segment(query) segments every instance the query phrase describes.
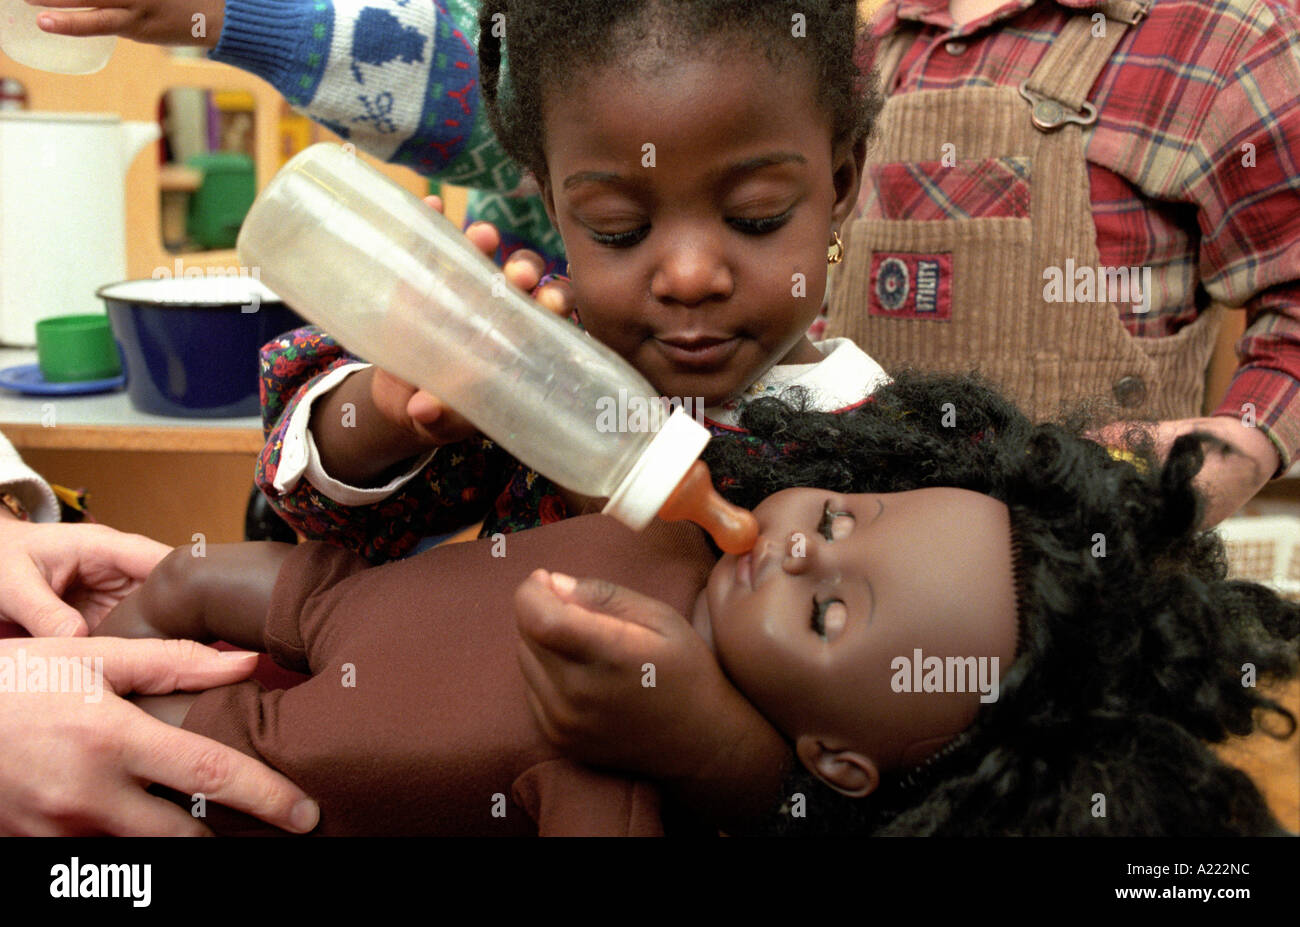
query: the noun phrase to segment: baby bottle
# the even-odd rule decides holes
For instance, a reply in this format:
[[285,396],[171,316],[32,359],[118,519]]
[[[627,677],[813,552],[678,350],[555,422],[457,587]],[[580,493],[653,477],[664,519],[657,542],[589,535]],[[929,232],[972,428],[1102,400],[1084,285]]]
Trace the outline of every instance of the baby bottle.
[[546,310],[506,283],[504,274],[449,221],[344,148],[318,143],[292,158],[271,181],[245,218],[237,243],[239,258],[284,300],[355,353],[438,397],[521,461],[572,491],[609,500],[605,512],[637,530],[645,527],[681,483],[668,514],[693,519],[709,530],[723,550],[742,552],[751,548],[757,531],[751,515],[725,503],[692,465],[709,440],[709,431],[680,408],[670,412],[651,385],[612,350]]
[[20,64],[45,71],[66,74],[90,74],[101,70],[112,55],[116,40],[115,36],[75,37],[44,33],[37,24],[37,18],[46,8],[28,5],[24,0],[0,0],[0,47],[7,56]]

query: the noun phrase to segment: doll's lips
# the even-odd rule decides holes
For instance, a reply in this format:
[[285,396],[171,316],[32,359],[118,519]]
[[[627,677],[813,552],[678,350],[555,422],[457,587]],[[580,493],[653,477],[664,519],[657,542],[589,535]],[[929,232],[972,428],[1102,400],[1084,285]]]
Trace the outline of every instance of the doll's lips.
[[699,335],[670,335],[655,338],[655,343],[662,354],[675,365],[680,367],[704,369],[720,367],[730,361],[740,346],[740,338]]

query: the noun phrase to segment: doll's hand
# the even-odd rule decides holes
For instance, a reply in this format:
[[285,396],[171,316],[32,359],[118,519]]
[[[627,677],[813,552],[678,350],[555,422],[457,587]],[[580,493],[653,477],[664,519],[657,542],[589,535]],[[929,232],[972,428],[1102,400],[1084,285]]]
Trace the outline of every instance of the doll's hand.
[[515,599],[521,640],[519,655],[531,709],[547,738],[575,759],[655,777],[695,808],[719,819],[744,818],[768,808],[791,755],[783,739],[727,680],[703,640],[679,614],[664,603],[601,580],[579,580],[538,569],[518,588]]
[[[477,431],[471,423],[437,398],[386,371],[376,370],[371,383],[371,398],[378,410],[391,422],[411,432],[421,446],[433,446],[458,442],[473,436]],[[545,309],[566,318],[573,310],[571,291],[565,281],[553,281],[538,289],[546,265],[538,254],[529,250],[518,250],[506,260],[502,270],[508,283],[533,296]],[[465,234],[485,255],[492,257],[500,244],[500,236],[494,226],[485,222],[475,222],[467,228]],[[440,197],[429,196],[424,201],[438,212],[444,211]]]
[[58,8],[79,8],[94,4],[94,9],[59,9],[41,13],[37,24],[46,32],[70,36],[118,35],[144,43],[215,48],[221,33],[224,19],[224,0],[136,0],[28,0],[31,5]]

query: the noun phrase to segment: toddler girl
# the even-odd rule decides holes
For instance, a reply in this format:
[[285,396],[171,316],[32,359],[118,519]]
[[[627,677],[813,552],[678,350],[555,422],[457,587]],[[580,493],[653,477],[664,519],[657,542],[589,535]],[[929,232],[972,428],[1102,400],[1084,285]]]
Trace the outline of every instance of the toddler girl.
[[[480,47],[483,93],[503,147],[535,174],[569,257],[577,321],[636,367],[661,394],[687,402],[717,435],[737,430],[736,400],[801,384],[825,412],[852,408],[886,378],[879,367],[846,339],[813,345],[804,334],[822,306],[827,263],[838,259],[837,231],[855,200],[867,133],[879,100],[852,60],[859,22],[854,0],[825,0],[792,8],[781,2],[644,2],[558,4],[535,1],[483,4]],[[289,523],[308,537],[330,540],[378,562],[407,553],[420,538],[483,519],[482,537],[545,523],[597,508],[518,463],[431,397],[347,355],[325,334],[306,328],[271,343],[264,356],[264,421],[270,435],[258,468],[258,484]]]

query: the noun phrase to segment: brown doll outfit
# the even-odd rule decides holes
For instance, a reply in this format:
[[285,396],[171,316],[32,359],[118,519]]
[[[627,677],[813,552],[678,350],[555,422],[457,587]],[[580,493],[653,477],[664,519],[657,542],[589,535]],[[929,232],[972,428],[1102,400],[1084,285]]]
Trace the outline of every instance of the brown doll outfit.
[[[1128,27],[1140,21],[1150,0],[1114,0],[1106,6],[1106,35],[1097,37],[1088,13],[1071,18],[1022,87],[972,87],[895,94],[887,97],[869,154],[863,194],[869,199],[878,177],[900,164],[972,175],[1000,167],[1025,177],[1019,215],[918,221],[873,208],[846,225],[844,262],[833,281],[826,334],[847,336],[864,346],[887,371],[906,366],[964,374],[977,367],[1036,421],[1057,417],[1063,401],[1098,400],[1111,418],[1179,419],[1201,415],[1205,373],[1223,310],[1216,306],[1171,336],[1139,339],[1130,336],[1111,301],[1045,303],[1043,268],[1054,265],[1095,267],[1100,264],[1084,146],[1084,131],[1097,117],[1086,98]],[[884,86],[888,88],[913,35],[905,29],[883,38],[875,55]],[[945,149],[961,160],[950,167],[936,161]]]
[[[267,691],[253,681],[202,692],[189,711],[183,727],[232,746],[282,771],[321,805],[320,835],[652,835],[662,833],[658,791],[647,783],[595,771],[565,758],[545,739],[528,706],[517,654],[519,643],[513,599],[516,588],[536,567],[605,579],[661,600],[688,617],[716,559],[702,533],[692,525],[655,523],[639,535],[603,515],[575,517],[525,532],[436,548],[409,559],[372,568],[361,556],[321,542],[296,546],[281,568],[266,623],[265,646],[278,663],[313,676],[292,690]],[[206,823],[219,833],[280,833],[251,818],[210,804]],[[659,677],[644,697],[653,698],[673,681]]]

